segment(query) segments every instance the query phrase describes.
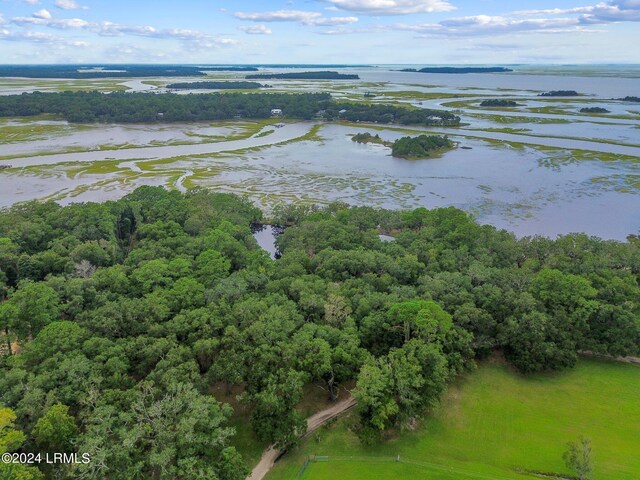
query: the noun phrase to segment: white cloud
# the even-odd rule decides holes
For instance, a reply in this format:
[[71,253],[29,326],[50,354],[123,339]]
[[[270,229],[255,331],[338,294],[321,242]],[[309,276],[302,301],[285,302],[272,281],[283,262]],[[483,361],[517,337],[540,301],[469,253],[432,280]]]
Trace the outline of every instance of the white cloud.
[[22,0],[22,2],[31,5],[36,5],[40,4],[40,1],[38,0]]
[[273,32],[266,26],[261,24],[255,25],[241,26],[238,28],[248,34],[257,35],[269,35]]
[[640,0],[614,0],[608,3],[564,9],[557,8],[549,9],[516,11],[502,16],[481,15],[454,17],[435,23],[426,23],[412,24],[406,23],[378,25],[350,29],[340,28],[326,30],[320,33],[330,35],[361,33],[371,33],[396,30],[415,32],[419,37],[431,37],[438,36],[461,37],[501,35],[526,32],[555,34],[560,33],[601,33],[603,30],[595,30],[593,26],[622,22],[640,22]]
[[358,17],[324,17],[321,13],[315,12],[295,10],[277,10],[279,11],[261,12],[237,12],[233,15],[238,19],[259,22],[296,22],[304,25],[313,26],[330,26],[350,24],[358,22]]
[[43,15],[36,17],[34,13],[33,17],[16,17],[11,19],[11,23],[22,27],[32,25],[61,30],[73,29],[84,30],[105,37],[112,37],[125,35],[163,39],[174,39],[179,40],[195,49],[220,47],[236,45],[238,41],[228,38],[221,38],[205,33],[193,30],[183,29],[158,29],[152,26],[123,25],[107,21],[99,22],[90,22],[79,18],[67,19],[56,19]]
[[74,0],[56,0],[55,2],[55,6],[61,9],[65,10],[82,9],[86,10],[88,7],[80,5]]
[[591,12],[594,7],[592,6],[588,6],[586,7],[578,7],[567,9],[554,8],[552,9],[527,10],[517,11],[513,12],[513,15],[522,16],[552,15],[562,15],[576,13],[580,13]]
[[602,23],[623,22],[627,21],[634,22],[640,22],[640,2],[637,0],[621,0],[614,1],[609,4],[599,4],[593,7],[589,13],[586,13],[580,17],[581,23],[588,24]]
[[161,62],[179,54],[176,52],[156,51],[128,44],[120,44],[108,47],[102,54],[110,61],[124,62],[134,60],[136,61],[147,62],[151,59]]
[[453,18],[440,22],[439,25],[453,29],[466,28],[476,29],[475,31],[489,30],[493,33],[497,31],[504,30],[514,31],[515,30],[540,30],[548,28],[560,28],[578,25],[578,21],[574,18],[534,19],[516,19],[500,16],[495,16],[479,15],[477,16],[472,16]]
[[590,6],[577,7],[565,9],[556,8],[552,9],[528,10],[514,12],[514,15],[525,16],[556,15],[583,14],[578,17],[581,24],[591,24],[621,22],[627,21],[634,22],[640,21],[640,0],[614,0],[607,3],[601,3]]
[[592,30],[585,29],[577,18],[539,18],[517,19],[501,16],[477,15],[447,19],[436,24],[397,24],[392,27],[398,30],[412,31],[424,37],[435,36],[456,36],[460,37],[477,36],[491,36],[524,32],[555,33],[587,32]]
[[451,11],[457,9],[446,0],[323,0],[340,9],[366,14],[381,15],[400,15],[422,13],[445,12]]
[[[44,15],[38,16],[35,14],[31,17],[17,17],[12,19],[11,22],[17,25],[23,26],[30,25],[35,25],[58,29],[65,29],[84,28],[88,26],[90,22],[80,19],[53,19],[50,14],[48,16]],[[40,11],[35,13],[41,13]]]
[[69,46],[78,47],[86,47],[90,45],[86,42],[82,41],[71,40],[51,34],[41,32],[23,31],[12,31],[5,29],[0,29],[0,41],[14,41],[35,43],[42,44],[47,44],[52,46],[63,47]]
[[52,18],[52,17],[51,13],[47,10],[45,9],[41,9],[40,11],[34,12],[32,16],[35,18],[48,20]]

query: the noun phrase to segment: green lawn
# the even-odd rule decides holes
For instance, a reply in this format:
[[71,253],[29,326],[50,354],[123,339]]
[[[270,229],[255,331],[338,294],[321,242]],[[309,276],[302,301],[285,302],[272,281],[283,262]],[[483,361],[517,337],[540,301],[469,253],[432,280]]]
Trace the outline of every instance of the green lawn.
[[[640,367],[615,362],[581,360],[575,369],[562,373],[524,377],[516,374],[500,362],[487,362],[451,387],[438,410],[416,431],[403,433],[377,447],[363,448],[351,430],[355,420],[355,414],[345,417],[312,437],[282,459],[267,478],[271,480],[293,480],[310,454],[329,456],[328,461],[311,462],[301,478],[307,480],[415,479],[420,480],[512,480],[537,478],[516,473],[516,469],[523,469],[570,474],[561,458],[567,442],[585,434],[592,439],[594,471],[593,480],[636,480],[640,478]],[[401,462],[392,461],[399,454]]]

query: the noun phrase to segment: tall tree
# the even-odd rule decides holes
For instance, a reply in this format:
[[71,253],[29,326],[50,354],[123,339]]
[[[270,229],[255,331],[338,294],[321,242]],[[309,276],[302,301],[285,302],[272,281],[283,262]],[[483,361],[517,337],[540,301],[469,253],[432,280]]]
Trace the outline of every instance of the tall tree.
[[591,439],[582,436],[575,442],[569,442],[567,445],[567,450],[563,453],[563,458],[567,467],[574,471],[579,480],[589,480],[593,469],[591,459]]

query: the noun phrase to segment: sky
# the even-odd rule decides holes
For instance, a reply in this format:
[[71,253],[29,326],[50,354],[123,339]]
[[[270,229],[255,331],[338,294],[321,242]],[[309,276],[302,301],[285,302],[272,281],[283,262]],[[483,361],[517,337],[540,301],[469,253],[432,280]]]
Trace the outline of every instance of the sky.
[[610,0],[601,2],[585,0],[220,0],[0,0],[0,63],[250,63],[437,64],[500,64],[519,63],[542,64],[640,63],[640,0]]

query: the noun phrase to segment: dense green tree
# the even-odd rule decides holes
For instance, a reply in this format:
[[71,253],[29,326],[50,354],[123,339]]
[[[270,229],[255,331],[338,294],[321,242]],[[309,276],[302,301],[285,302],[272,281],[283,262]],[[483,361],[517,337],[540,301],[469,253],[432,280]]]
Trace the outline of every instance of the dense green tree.
[[74,441],[78,434],[78,430],[73,417],[68,414],[69,407],[61,404],[55,404],[37,421],[32,433],[37,445],[46,452],[72,452],[74,447]]
[[230,413],[229,407],[222,406],[211,397],[200,394],[191,386],[179,383],[170,385],[166,392],[159,391],[150,382],[142,382],[132,395],[127,409],[119,413],[108,406],[99,407],[89,426],[88,433],[78,447],[93,455],[91,464],[77,466],[77,477],[101,478],[105,475],[116,480],[133,478],[186,479],[218,478],[222,480],[244,479],[247,472],[234,448],[228,445],[234,433],[233,429],[223,426]]
[[412,339],[400,348],[391,349],[387,357],[370,361],[364,365],[360,373],[354,394],[357,399],[364,431],[364,438],[375,438],[374,429],[383,430],[421,415],[426,408],[436,405],[445,388],[449,374],[446,358],[438,345],[426,343],[422,340]]
[[408,301],[392,305],[388,312],[387,316],[389,323],[389,328],[401,332],[404,337],[404,342],[408,342],[413,337],[420,338],[427,342],[432,341],[442,341],[444,337],[453,326],[451,316],[440,307],[436,302],[430,301]]
[[[10,408],[0,408],[0,455],[17,451],[26,440],[26,436],[20,431],[15,429],[16,414]],[[37,468],[28,466],[18,463],[9,463],[4,461],[0,463],[0,478],[10,480],[40,480],[44,478],[42,474]]]
[[577,442],[569,442],[567,445],[567,450],[563,453],[563,458],[567,467],[574,471],[579,480],[589,480],[593,469],[591,461],[591,447],[589,438],[580,437]]
[[282,370],[268,376],[265,380],[265,388],[253,394],[249,398],[253,405],[253,411],[251,415],[251,423],[259,438],[266,440],[278,447],[286,447],[296,443],[300,435],[306,432],[306,422],[298,411],[293,408],[302,398],[302,388],[306,380],[306,374],[293,370]]
[[9,331],[23,341],[35,336],[48,324],[58,318],[60,308],[58,296],[52,288],[42,283],[24,280],[19,283],[17,288],[7,301],[0,305],[0,318],[4,318],[3,323],[7,324]]
[[360,437],[366,444],[374,441],[380,437],[380,432],[393,426],[399,411],[399,406],[395,399],[394,382],[392,368],[388,359],[383,357],[379,359],[372,358],[364,364],[359,374],[356,388],[353,393],[358,402],[358,406],[362,427]]

